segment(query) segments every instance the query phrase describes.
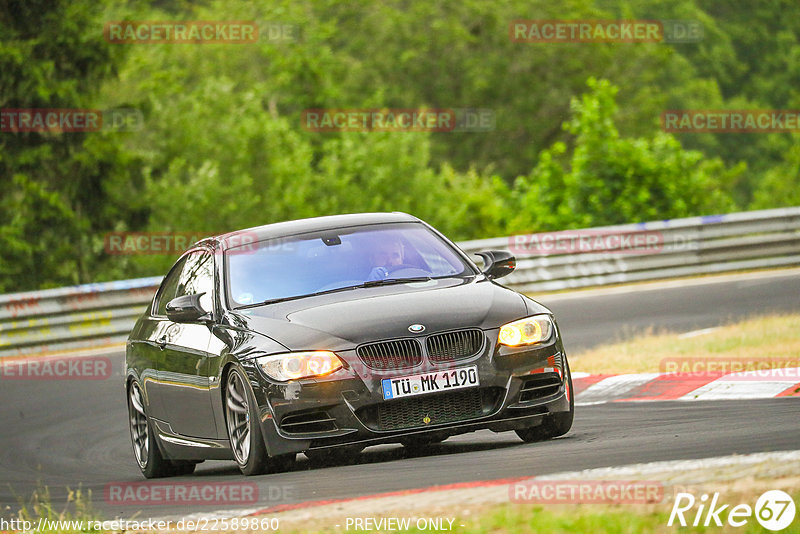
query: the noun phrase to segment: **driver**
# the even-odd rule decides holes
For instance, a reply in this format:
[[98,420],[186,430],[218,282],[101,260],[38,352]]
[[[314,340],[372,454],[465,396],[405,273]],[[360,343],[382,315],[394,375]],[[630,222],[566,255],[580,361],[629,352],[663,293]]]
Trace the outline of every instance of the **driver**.
[[370,260],[373,267],[368,276],[368,281],[386,279],[394,266],[404,265],[404,248],[402,242],[398,239],[392,239],[382,242],[377,245],[375,250],[370,254]]

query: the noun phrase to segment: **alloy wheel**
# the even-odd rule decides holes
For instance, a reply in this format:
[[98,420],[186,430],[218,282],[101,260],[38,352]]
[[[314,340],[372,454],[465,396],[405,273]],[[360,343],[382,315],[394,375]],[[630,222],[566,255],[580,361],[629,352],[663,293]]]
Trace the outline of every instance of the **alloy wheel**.
[[149,429],[146,415],[144,411],[144,407],[140,388],[138,384],[134,383],[129,389],[129,419],[132,442],[135,456],[138,464],[143,470],[147,465],[149,454]]
[[250,454],[250,414],[247,396],[246,387],[239,373],[233,372],[229,374],[226,392],[226,416],[228,431],[231,447],[238,462],[242,465],[247,464]]

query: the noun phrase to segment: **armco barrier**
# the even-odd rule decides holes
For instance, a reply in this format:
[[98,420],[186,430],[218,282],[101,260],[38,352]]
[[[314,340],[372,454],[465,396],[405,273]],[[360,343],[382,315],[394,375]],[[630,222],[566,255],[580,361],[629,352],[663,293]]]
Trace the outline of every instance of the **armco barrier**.
[[[631,253],[626,251],[582,252],[529,256],[517,253],[517,269],[502,282],[520,291],[531,293],[723,272],[739,270],[800,265],[800,207],[671,220],[571,231],[590,235],[630,235],[642,232],[660,236],[663,247],[649,253]],[[508,249],[515,241],[515,236],[458,243],[464,251],[470,253],[490,249]]]
[[37,291],[0,295],[0,357],[21,355],[109,344],[124,341],[137,318],[151,299],[162,277],[151,277],[139,279],[91,284]]
[[[570,231],[578,234],[612,236],[644,234],[658,236],[660,243],[655,249],[644,253],[607,249],[600,252],[575,251],[527,254],[526,249],[514,244],[530,242],[530,236],[514,236],[458,243],[467,254],[492,249],[513,250],[517,256],[517,270],[501,282],[518,290],[530,293],[748,269],[800,265],[800,207],[671,220]],[[124,341],[136,318],[150,301],[160,281],[160,276],[12,294],[0,295],[0,357],[21,355],[107,344]]]

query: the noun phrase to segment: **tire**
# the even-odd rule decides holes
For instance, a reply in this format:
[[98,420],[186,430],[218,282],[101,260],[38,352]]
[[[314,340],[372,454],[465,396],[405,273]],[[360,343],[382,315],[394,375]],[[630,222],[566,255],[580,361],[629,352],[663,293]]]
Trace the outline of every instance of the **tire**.
[[[158,446],[157,439],[149,418],[144,407],[144,399],[139,383],[133,380],[128,389],[129,428],[135,460],[145,478],[158,478],[176,475],[176,466],[162,456]],[[194,469],[194,464],[192,464],[192,472]]]
[[238,367],[233,367],[227,375],[224,399],[226,426],[231,447],[238,465],[242,473],[247,476],[262,474],[268,471],[269,460],[259,422],[255,398],[245,374]]
[[311,462],[322,464],[331,464],[354,463],[364,447],[359,445],[354,445],[325,449],[310,450],[303,452]]
[[569,398],[569,411],[565,412],[561,412],[545,417],[540,425],[533,427],[515,430],[516,434],[526,443],[530,443],[542,441],[565,435],[571,428],[574,417],[574,392],[569,365],[565,358],[567,377],[567,394]]

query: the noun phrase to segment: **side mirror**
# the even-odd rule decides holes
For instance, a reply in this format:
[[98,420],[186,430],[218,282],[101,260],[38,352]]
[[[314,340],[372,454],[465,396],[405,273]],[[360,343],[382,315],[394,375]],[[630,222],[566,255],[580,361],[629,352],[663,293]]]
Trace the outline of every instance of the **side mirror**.
[[200,304],[200,298],[206,293],[200,293],[196,294],[180,296],[168,302],[166,306],[166,313],[169,320],[176,322],[194,322],[209,317],[209,313],[204,310]]
[[503,277],[514,271],[516,266],[516,260],[514,255],[506,251],[490,250],[475,253],[483,258],[485,265],[482,273],[489,279],[495,279]]

